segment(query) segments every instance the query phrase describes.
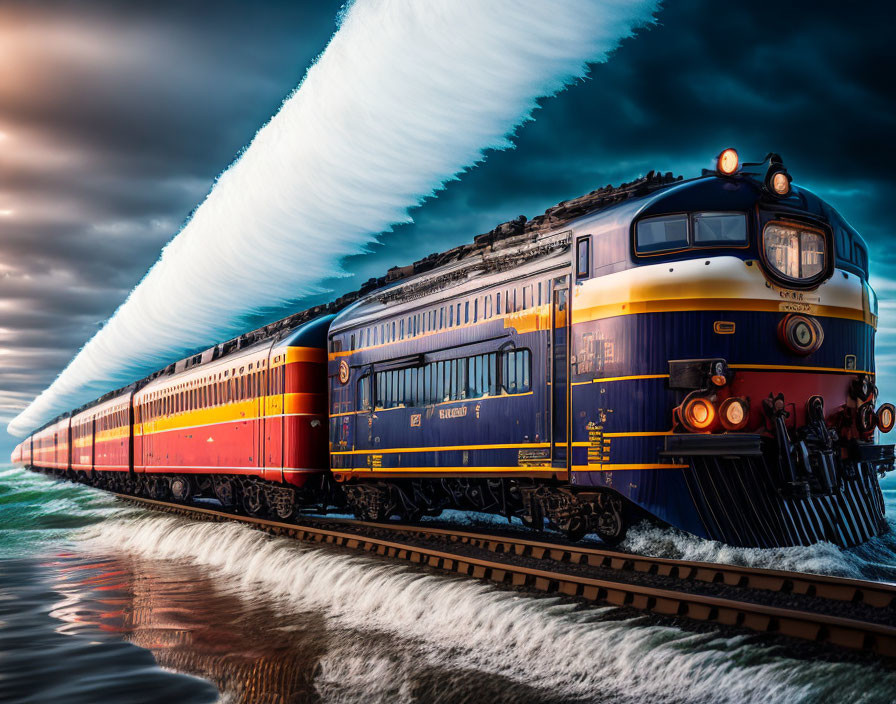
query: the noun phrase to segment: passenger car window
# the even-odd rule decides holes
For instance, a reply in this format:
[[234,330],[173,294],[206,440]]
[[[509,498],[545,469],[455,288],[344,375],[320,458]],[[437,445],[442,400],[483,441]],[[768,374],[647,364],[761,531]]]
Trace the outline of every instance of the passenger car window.
[[660,252],[688,247],[688,215],[681,215],[662,216],[641,220],[637,225],[637,232],[636,249],[640,253]]
[[358,409],[364,411],[370,410],[370,403],[371,399],[370,388],[371,377],[370,374],[366,374],[358,380]]

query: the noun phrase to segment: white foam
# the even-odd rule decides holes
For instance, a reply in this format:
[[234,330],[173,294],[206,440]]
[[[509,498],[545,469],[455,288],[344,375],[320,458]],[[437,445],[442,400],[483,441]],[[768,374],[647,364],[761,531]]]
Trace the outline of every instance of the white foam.
[[896,523],[890,521],[891,531],[860,546],[845,550],[831,543],[821,542],[812,545],[763,549],[734,547],[717,541],[706,540],[672,528],[663,528],[644,522],[630,529],[620,548],[634,553],[658,557],[749,566],[856,578],[875,579],[890,581],[896,578]]
[[447,672],[468,670],[538,690],[546,700],[599,699],[623,702],[664,701],[859,701],[866,692],[896,691],[896,674],[846,664],[793,661],[755,645],[745,637],[724,638],[717,634],[697,634],[646,624],[642,618],[620,622],[596,620],[600,610],[577,610],[555,598],[537,599],[469,580],[421,573],[410,568],[365,557],[306,548],[289,539],[272,538],[237,524],[192,523],[174,517],[154,516],[133,520],[114,520],[82,531],[83,546],[91,550],[188,561],[203,565],[246,599],[269,599],[277,609],[307,611],[323,616],[329,623],[327,649],[314,685],[342,701],[368,701],[372,687],[406,701],[409,682],[425,667]]
[[639,25],[650,22],[658,0],[425,0],[359,0],[350,4],[328,46],[278,112],[218,180],[202,204],[120,308],[43,393],[8,425],[10,433],[20,436],[53,417],[206,346],[243,332],[246,315],[320,292],[320,281],[340,274],[342,257],[363,252],[376,234],[409,219],[408,211],[460,172],[483,159],[484,150],[508,148],[512,130],[531,115],[539,97],[550,96],[587,73],[587,62],[600,61]]

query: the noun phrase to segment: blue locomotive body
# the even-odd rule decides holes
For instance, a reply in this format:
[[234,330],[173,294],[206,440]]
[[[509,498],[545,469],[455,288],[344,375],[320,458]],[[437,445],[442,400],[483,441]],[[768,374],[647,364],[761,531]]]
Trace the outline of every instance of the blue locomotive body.
[[390,286],[372,292],[341,313],[330,327],[329,347],[331,468],[359,515],[379,519],[395,514],[411,518],[449,506],[518,515],[538,528],[545,519],[574,536],[593,530],[612,543],[639,512],[701,536],[740,545],[791,545],[826,540],[852,546],[886,530],[877,475],[893,467],[892,446],[874,443],[875,429],[889,430],[890,406],[875,410],[874,365],[875,297],[867,282],[867,247],[830,206],[806,190],[789,186],[782,196],[748,173],[718,174],[665,184],[614,204],[551,225],[552,213],[534,228],[518,222]]

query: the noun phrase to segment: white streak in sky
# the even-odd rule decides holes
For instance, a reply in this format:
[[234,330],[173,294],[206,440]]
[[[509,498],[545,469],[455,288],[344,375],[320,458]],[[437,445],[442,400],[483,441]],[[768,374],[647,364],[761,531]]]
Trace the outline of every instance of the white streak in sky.
[[84,347],[47,390],[9,424],[9,432],[20,436],[60,413],[143,376],[193,351],[243,332],[243,320],[250,313],[320,291],[321,280],[341,274],[340,259],[363,251],[375,235],[409,219],[408,211],[458,173],[482,160],[484,150],[508,148],[513,129],[530,117],[539,97],[550,96],[587,73],[587,63],[602,61],[635,27],[651,22],[659,0],[357,0],[348,8],[328,46],[275,116],[257,134],[249,146],[221,176],[189,222],[164,249],[159,260],[102,329]]

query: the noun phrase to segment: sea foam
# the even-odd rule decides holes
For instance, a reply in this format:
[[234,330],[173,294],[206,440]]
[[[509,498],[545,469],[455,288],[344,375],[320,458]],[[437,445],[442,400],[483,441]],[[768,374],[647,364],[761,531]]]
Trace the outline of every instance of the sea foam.
[[328,651],[322,658],[314,686],[340,701],[364,701],[373,688],[404,701],[408,682],[425,668],[446,672],[473,671],[542,693],[545,701],[613,701],[617,702],[884,701],[896,693],[896,674],[878,668],[831,662],[795,661],[747,636],[726,636],[716,632],[698,634],[649,623],[646,619],[601,620],[607,609],[580,609],[558,598],[533,598],[472,580],[429,573],[371,557],[308,547],[287,538],[274,538],[240,525],[197,522],[157,515],[113,520],[81,531],[81,548],[106,554],[122,552],[152,559],[183,560],[203,566],[229,590],[247,599],[266,598],[279,609],[320,614],[330,625]]

